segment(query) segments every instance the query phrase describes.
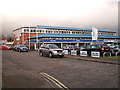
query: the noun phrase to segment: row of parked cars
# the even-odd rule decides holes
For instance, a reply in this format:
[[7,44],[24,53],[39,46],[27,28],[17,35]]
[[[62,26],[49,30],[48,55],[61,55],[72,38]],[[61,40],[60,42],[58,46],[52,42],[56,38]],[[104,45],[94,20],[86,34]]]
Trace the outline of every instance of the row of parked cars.
[[102,55],[106,52],[109,52],[113,57],[116,53],[120,53],[120,46],[119,45],[109,46],[106,44],[92,44],[84,47],[80,47],[72,45],[70,45],[63,47],[63,49],[68,50],[69,54],[71,50],[76,50],[78,55],[79,55],[79,52],[82,51],[87,51],[87,53],[90,57],[91,56],[91,52],[94,51],[99,51],[101,56],[104,56]]
[[[77,51],[77,55],[81,54],[80,53],[80,51],[87,51],[87,53],[90,57],[91,56],[91,52],[94,51],[98,51],[100,52],[100,56],[104,56],[102,55],[106,52],[112,53],[110,54],[114,56],[115,55],[117,54],[115,53],[120,53],[120,46],[118,45],[113,46],[109,46],[105,44],[95,44],[89,45],[85,47],[80,47],[72,45],[68,45],[62,48],[62,49],[57,46],[58,45],[52,44],[42,44],[39,48],[39,55],[42,56],[47,56],[52,57],[57,56],[64,57],[64,51],[62,50],[68,50],[69,53],[69,55],[71,50],[75,50]],[[18,45],[12,46],[14,47],[4,45],[0,45],[0,49],[4,50],[5,49],[9,50],[13,49],[11,50],[19,52],[25,51],[23,52],[28,52],[28,50],[27,46],[23,45]]]
[[28,52],[28,50],[27,46],[23,45],[19,45],[11,46],[4,45],[0,45],[0,49],[3,50],[11,50],[19,52],[25,51],[23,52]]
[[64,51],[62,50],[68,50],[69,55],[71,52],[71,50],[76,50],[77,51],[77,55],[80,55],[80,51],[87,51],[88,56],[91,56],[91,52],[94,51],[99,51],[100,52],[100,56],[103,56],[104,53],[109,54],[113,56],[115,56],[117,52],[120,56],[120,46],[118,45],[117,45],[113,47],[111,47],[106,44],[92,44],[85,47],[80,47],[72,45],[70,45],[66,46],[61,49],[57,46],[54,44],[44,44],[40,46],[39,51],[39,55],[42,56],[47,56],[52,57],[57,56],[64,57]]

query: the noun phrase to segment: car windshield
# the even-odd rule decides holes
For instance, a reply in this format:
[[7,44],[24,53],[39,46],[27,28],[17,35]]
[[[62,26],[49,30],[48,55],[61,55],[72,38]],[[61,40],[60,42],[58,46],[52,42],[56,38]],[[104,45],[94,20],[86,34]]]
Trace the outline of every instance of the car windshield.
[[49,48],[52,49],[58,49],[58,46],[54,45],[49,45]]
[[77,49],[81,48],[78,46],[73,47],[76,49]]
[[109,46],[108,45],[104,45],[104,48],[109,48]]
[[27,47],[24,45],[20,45],[20,47]]
[[13,47],[11,46],[5,46],[8,47]]

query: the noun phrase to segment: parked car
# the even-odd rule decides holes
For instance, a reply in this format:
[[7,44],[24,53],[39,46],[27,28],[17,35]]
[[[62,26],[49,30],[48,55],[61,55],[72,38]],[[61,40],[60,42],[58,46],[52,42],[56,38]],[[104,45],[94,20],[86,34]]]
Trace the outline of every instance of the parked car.
[[39,55],[42,56],[49,56],[50,58],[56,56],[60,56],[61,58],[64,57],[63,49],[60,49],[57,45],[53,44],[42,44],[39,49]]
[[111,49],[112,55],[115,55],[116,53],[120,53],[120,46],[116,46],[112,48]]
[[120,46],[115,46],[114,49],[114,51],[119,52],[120,52]]
[[16,45],[18,46],[14,47],[14,50],[18,52],[28,52],[28,48],[24,45]]
[[11,50],[13,48],[11,46],[1,45],[0,44],[0,49],[3,50]]
[[80,47],[80,50],[87,49],[85,48],[87,47],[84,46]]
[[68,45],[64,47],[63,48],[63,49],[68,50],[74,50],[74,47],[76,46],[72,45]]
[[12,50],[13,47],[11,46],[6,46],[7,50]]
[[78,46],[72,45],[68,45],[62,48],[65,50],[68,50],[69,54],[71,53],[71,50],[76,50],[78,55],[80,52],[80,47]]
[[17,46],[19,45],[17,45],[13,46],[13,50],[12,48],[13,51],[17,51]]
[[0,45],[0,49],[2,50],[6,50],[6,49],[5,45]]
[[91,51],[99,51],[100,52],[100,56],[103,56],[103,53],[106,52],[110,52],[111,54],[110,47],[108,45],[102,44],[91,44],[93,45],[89,45],[85,48],[81,50],[83,51],[87,51],[87,53],[90,57],[91,55]]

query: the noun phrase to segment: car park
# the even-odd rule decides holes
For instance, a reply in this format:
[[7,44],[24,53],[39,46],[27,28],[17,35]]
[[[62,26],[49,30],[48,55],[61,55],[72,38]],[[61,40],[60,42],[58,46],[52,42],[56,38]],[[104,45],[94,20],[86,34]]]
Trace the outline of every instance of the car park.
[[105,52],[106,53],[111,53],[110,48],[108,45],[102,44],[92,44],[90,45],[89,45],[85,48],[81,50],[83,51],[87,51],[87,53],[90,57],[91,56],[91,52],[94,51],[99,51],[100,52],[100,56],[103,56]]
[[64,57],[63,49],[59,48],[57,45],[53,44],[42,44],[39,49],[39,55],[42,56],[49,56],[51,59],[51,57],[60,56],[61,58]]
[[18,45],[14,47],[14,51],[21,52],[28,52],[28,48],[24,45]]

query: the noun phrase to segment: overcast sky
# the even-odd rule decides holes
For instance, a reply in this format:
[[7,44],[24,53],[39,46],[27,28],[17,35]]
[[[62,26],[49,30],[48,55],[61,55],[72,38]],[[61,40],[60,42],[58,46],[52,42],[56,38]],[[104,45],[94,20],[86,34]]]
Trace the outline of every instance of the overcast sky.
[[2,32],[5,33],[9,33],[13,30],[20,27],[25,26],[45,25],[58,26],[76,27],[80,27],[89,28],[95,27],[99,29],[103,29],[107,30],[118,31],[118,1],[120,0],[3,0],[1,4],[2,8],[2,9],[0,13],[1,14],[2,22],[0,21],[2,24]]

